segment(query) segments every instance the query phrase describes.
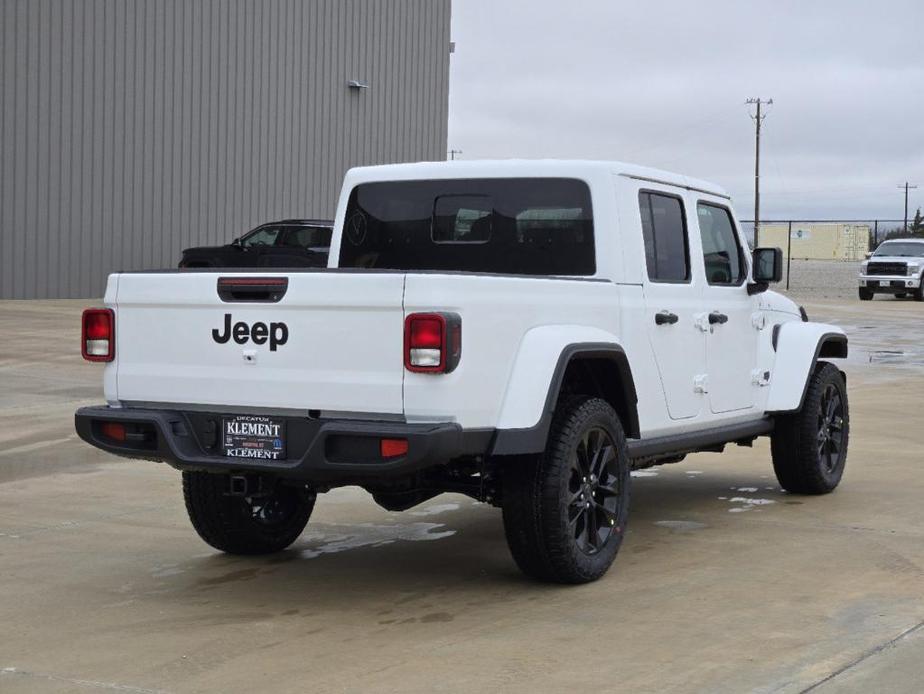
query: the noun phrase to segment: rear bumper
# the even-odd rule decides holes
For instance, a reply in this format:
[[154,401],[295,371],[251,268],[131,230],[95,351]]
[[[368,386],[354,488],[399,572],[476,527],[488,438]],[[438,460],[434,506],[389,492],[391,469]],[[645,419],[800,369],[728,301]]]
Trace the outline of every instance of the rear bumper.
[[[411,424],[396,422],[286,417],[289,458],[282,460],[260,460],[224,457],[220,447],[220,432],[222,414],[134,408],[114,408],[99,406],[80,408],[75,414],[75,428],[80,438],[98,448],[122,456],[167,462],[178,469],[211,471],[220,473],[243,472],[269,473],[291,479],[318,482],[358,481],[406,474],[421,469],[443,464],[460,457],[485,454],[494,435],[490,430],[464,431],[457,423]],[[400,457],[382,458],[378,453],[380,438],[403,438],[408,440],[408,452]],[[127,441],[117,441],[103,435],[101,424],[115,422],[130,425],[136,433]]]

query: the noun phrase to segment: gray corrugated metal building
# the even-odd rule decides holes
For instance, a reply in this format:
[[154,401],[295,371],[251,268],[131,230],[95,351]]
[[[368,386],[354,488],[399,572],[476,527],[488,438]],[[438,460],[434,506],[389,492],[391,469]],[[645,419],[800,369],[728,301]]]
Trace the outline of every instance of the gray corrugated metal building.
[[[0,0],[0,298],[99,297],[109,271],[174,267],[184,246],[223,243],[261,222],[290,217],[331,217],[344,170],[358,164],[444,159],[446,155],[451,0]],[[350,79],[369,85],[366,90],[347,87]]]

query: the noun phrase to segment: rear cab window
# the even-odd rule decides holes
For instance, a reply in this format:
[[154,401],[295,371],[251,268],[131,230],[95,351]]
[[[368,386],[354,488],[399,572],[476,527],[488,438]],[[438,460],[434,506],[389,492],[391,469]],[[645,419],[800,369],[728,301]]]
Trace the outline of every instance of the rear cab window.
[[588,276],[596,273],[593,215],[590,190],[584,181],[567,178],[486,178],[375,182],[356,185],[351,192],[346,211],[339,260],[340,268],[372,268],[405,271],[460,271],[539,276]]

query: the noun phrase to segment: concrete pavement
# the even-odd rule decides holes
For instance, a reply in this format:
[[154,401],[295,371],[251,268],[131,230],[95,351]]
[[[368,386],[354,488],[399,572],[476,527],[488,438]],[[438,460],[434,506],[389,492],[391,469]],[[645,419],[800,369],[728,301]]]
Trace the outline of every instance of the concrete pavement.
[[921,691],[924,679],[924,505],[920,503],[924,361],[916,358],[924,333],[924,306],[911,301],[806,305],[813,319],[830,319],[848,325],[854,350],[848,368],[852,416],[850,455],[842,486],[832,495],[810,499],[782,493],[773,477],[767,441],[717,454],[700,454],[635,477],[628,537],[613,569],[598,583],[580,587],[541,586],[521,578],[506,549],[499,511],[450,494],[401,515],[384,512],[361,489],[343,489],[321,496],[309,527],[292,549],[272,558],[238,558],[215,553],[198,539],[185,516],[177,473],[164,465],[120,460],[88,447],[74,437],[71,414],[78,405],[101,401],[100,368],[79,360],[79,309],[87,302],[0,302],[0,576],[0,691],[263,691],[366,692],[627,690],[680,692]]

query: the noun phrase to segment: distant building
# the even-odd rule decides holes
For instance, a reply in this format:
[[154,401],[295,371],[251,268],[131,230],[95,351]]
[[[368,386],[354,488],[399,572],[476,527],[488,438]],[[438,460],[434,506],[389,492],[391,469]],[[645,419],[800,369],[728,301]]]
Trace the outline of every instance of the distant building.
[[797,259],[855,261],[864,259],[870,247],[871,228],[867,225],[840,223],[794,223],[791,228],[791,239],[787,239],[790,224],[762,224],[760,228],[760,245],[766,247],[780,247],[785,255],[790,248],[791,257]]

